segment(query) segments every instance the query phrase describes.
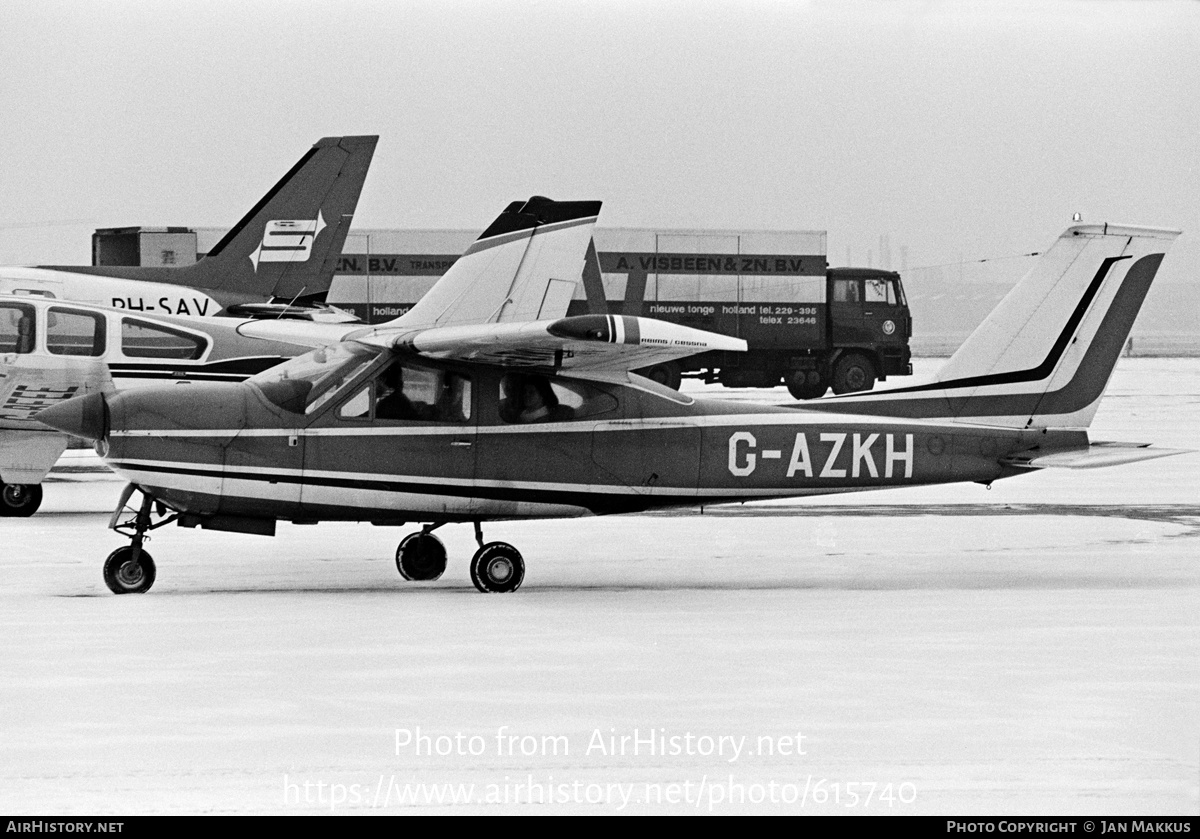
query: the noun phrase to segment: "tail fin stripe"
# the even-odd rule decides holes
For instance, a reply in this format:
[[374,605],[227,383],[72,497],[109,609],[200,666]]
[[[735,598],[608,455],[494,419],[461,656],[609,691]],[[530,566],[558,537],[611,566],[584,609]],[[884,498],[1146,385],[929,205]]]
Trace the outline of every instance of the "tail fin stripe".
[[219,241],[213,248],[209,250],[205,258],[214,257],[220,254],[223,249],[240,234],[242,230],[256,218],[262,210],[292,179],[308,162],[319,150],[319,146],[315,146],[307,152],[267,194],[232,228]]

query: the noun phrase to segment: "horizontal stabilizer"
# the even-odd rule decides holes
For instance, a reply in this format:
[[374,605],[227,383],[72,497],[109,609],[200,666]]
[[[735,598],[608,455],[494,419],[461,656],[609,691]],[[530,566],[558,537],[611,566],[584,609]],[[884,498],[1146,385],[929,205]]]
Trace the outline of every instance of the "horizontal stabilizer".
[[584,315],[553,320],[433,328],[419,331],[381,332],[362,340],[416,353],[429,357],[517,367],[546,367],[579,372],[624,372],[712,350],[746,351],[745,340],[652,319],[628,316]]
[[1030,469],[1051,468],[1096,468],[1123,464],[1169,456],[1188,453],[1193,450],[1152,448],[1150,444],[1111,442],[1094,442],[1085,447],[1039,452],[1024,452],[1001,460],[1004,465]]

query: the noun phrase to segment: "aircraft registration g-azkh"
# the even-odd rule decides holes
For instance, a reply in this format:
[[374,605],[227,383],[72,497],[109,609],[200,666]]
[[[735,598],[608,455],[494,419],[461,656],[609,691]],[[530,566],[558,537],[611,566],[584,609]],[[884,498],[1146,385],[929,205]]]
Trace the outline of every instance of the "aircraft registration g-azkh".
[[[133,541],[108,557],[103,574],[112,592],[144,592],[155,581],[155,565],[141,543],[147,530],[170,523],[270,535],[279,519],[300,523],[337,520],[424,524],[398,544],[398,572],[408,580],[435,580],[446,568],[446,550],[431,531],[449,522],[473,523],[479,547],[470,564],[471,580],[483,592],[511,592],[523,583],[525,563],[516,547],[482,538],[483,521],[580,516],[966,481],[986,483],[1042,468],[1104,466],[1172,454],[1137,444],[1091,442],[1086,432],[1147,290],[1178,230],[1090,224],[1068,228],[929,384],[823,399],[792,407],[697,398],[660,386],[629,371],[696,352],[744,347],[740,340],[643,318],[615,315],[564,316],[600,204],[536,199],[509,206],[416,307],[394,322],[363,330],[241,382],[87,395],[44,410],[38,420],[94,442],[109,466],[130,481],[111,523]],[[135,489],[142,504],[125,511]],[[259,329],[304,327],[261,323]]]

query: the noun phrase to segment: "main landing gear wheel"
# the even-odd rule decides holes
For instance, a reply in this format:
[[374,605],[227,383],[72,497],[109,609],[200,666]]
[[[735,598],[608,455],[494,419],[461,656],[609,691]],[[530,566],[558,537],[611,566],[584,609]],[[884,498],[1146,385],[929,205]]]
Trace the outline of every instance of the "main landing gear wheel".
[[103,574],[105,582],[111,591],[116,594],[142,593],[150,589],[156,578],[156,568],[152,557],[143,549],[135,562],[133,557],[134,551],[133,546],[126,546],[117,549],[109,555],[104,565]]
[[859,353],[851,353],[839,359],[835,367],[832,386],[835,394],[843,394],[871,390],[875,384],[876,376],[874,367],[869,359]]
[[33,515],[40,506],[43,496],[42,487],[38,484],[6,484],[0,484],[0,516],[11,517],[27,517]]
[[408,535],[400,543],[396,552],[396,565],[399,572],[404,579],[411,581],[429,581],[436,580],[444,573],[447,563],[447,552],[442,542],[435,536],[427,532],[417,532]]
[[525,570],[523,558],[516,548],[504,542],[492,542],[482,546],[475,554],[471,562],[470,571],[472,581],[478,590],[484,593],[506,593],[516,591],[523,581]]

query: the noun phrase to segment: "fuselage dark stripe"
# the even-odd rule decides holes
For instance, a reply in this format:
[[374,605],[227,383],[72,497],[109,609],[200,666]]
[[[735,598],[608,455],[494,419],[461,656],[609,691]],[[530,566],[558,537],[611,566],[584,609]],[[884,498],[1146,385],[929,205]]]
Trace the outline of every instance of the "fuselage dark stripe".
[[[665,506],[686,506],[753,500],[758,496],[713,494],[705,495],[638,494],[620,485],[613,488],[629,491],[612,494],[582,490],[528,489],[510,487],[456,486],[434,483],[354,478],[336,478],[265,472],[227,473],[218,468],[203,468],[136,463],[125,465],[119,460],[112,463],[114,467],[132,471],[239,480],[276,484],[300,484],[317,487],[526,502],[561,504],[597,511],[633,511]],[[775,497],[768,491],[763,491],[762,498]]]

